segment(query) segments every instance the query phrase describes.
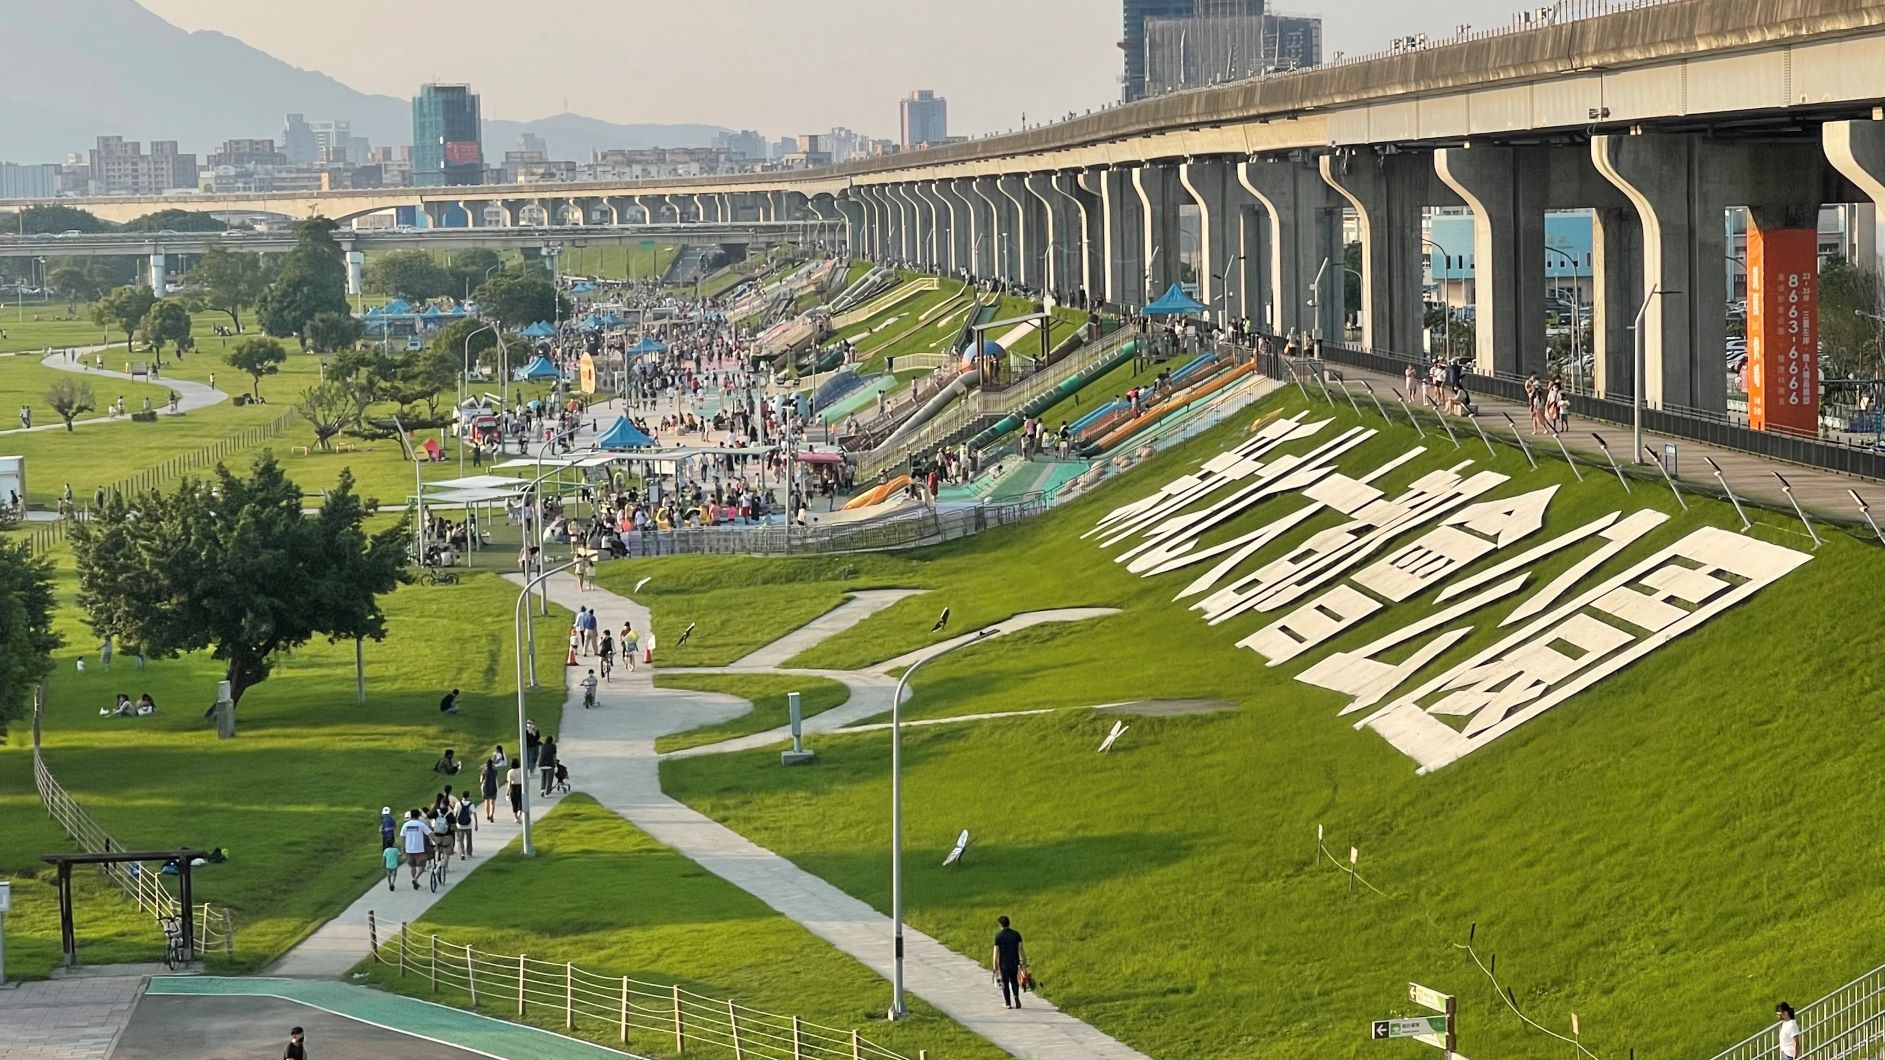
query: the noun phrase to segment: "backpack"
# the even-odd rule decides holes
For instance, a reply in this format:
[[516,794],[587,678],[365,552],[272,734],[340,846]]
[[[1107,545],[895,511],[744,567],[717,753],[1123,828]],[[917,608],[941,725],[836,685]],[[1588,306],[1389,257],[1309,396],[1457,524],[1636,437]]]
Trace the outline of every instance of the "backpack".
[[473,814],[471,803],[467,800],[460,803],[457,815],[457,824],[462,828],[471,827]]

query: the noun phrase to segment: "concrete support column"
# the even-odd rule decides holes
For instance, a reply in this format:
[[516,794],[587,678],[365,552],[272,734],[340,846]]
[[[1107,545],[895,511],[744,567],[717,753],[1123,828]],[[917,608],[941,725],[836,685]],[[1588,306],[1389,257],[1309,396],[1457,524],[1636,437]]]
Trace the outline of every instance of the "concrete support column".
[[834,206],[844,220],[844,228],[842,236],[844,243],[843,251],[848,257],[868,256],[868,252],[863,249],[863,241],[866,228],[866,211],[862,203],[852,197],[846,197],[834,200]]
[[1115,168],[1096,172],[1101,200],[1105,270],[1105,300],[1117,309],[1144,306],[1146,283],[1146,246],[1142,241],[1146,232],[1141,220],[1141,201],[1133,185],[1132,170]]
[[912,210],[914,244],[912,257],[927,271],[934,271],[936,267],[935,238],[935,221],[933,204],[922,194],[918,185],[911,182],[899,185],[899,191]]
[[160,298],[167,296],[167,272],[165,252],[161,249],[155,249],[149,254],[148,273],[148,285],[156,296]]
[[432,229],[439,229],[445,227],[446,215],[451,207],[450,203],[434,201],[423,201],[421,205],[422,211],[427,219],[427,228]]
[[1885,121],[1831,121],[1822,126],[1823,149],[1831,166],[1864,194],[1871,209],[1854,211],[1858,215],[1870,215],[1868,229],[1855,234],[1861,263],[1885,274],[1885,238],[1880,238],[1881,221],[1885,219]]
[[1012,282],[1018,280],[1020,251],[1018,235],[1019,220],[1014,202],[1002,187],[1003,177],[985,177],[978,180],[978,187],[982,188],[991,208],[993,220],[991,242],[994,255],[992,275],[1004,281]]
[[[1724,201],[1700,186],[1708,181],[1701,170],[1706,152],[1694,135],[1593,136],[1591,146],[1593,163],[1631,202],[1641,226],[1642,286],[1645,297],[1652,288],[1663,292],[1641,305],[1620,307],[1633,319],[1642,310],[1644,401],[1653,406],[1718,412],[1725,409],[1726,381],[1721,352],[1725,344],[1724,304],[1726,299]],[[1634,349],[1632,354],[1626,379],[1634,379]]]
[[1201,254],[1198,263],[1199,300],[1205,304],[1219,324],[1250,311],[1240,297],[1244,284],[1238,269],[1249,270],[1241,244],[1241,214],[1251,204],[1248,191],[1236,180],[1232,165],[1216,161],[1187,161],[1178,167],[1178,183],[1198,209]]
[[964,197],[958,182],[951,180],[937,181],[933,186],[940,201],[945,205],[948,215],[946,257],[948,270],[953,276],[971,268],[971,249],[973,242],[972,207]]
[[1040,204],[1041,232],[1045,250],[1041,287],[1052,294],[1058,303],[1067,304],[1079,283],[1078,279],[1081,231],[1078,222],[1078,211],[1073,201],[1060,190],[1055,173],[1028,174],[1025,182],[1027,189]]
[[[1239,183],[1254,197],[1265,230],[1259,235],[1246,229],[1244,249],[1257,286],[1252,296],[1250,317],[1261,327],[1281,336],[1292,332],[1340,336],[1343,313],[1342,253],[1339,216],[1331,188],[1312,165],[1284,160],[1250,161],[1238,165]],[[1320,293],[1311,305],[1311,283],[1327,263]]]
[[997,186],[1006,201],[1012,224],[1008,240],[1010,264],[1009,281],[1037,290],[1041,285],[1045,244],[1041,237],[1043,225],[1038,215],[1038,204],[1025,185],[1025,175],[1011,174],[997,178]]
[[[1431,172],[1429,160],[1413,154],[1378,155],[1370,152],[1323,156],[1319,161],[1323,178],[1350,204],[1357,216],[1361,247],[1361,322],[1363,346],[1403,354],[1419,353],[1424,313],[1424,285],[1421,264],[1421,216]],[[1342,255],[1339,248],[1332,256],[1317,299],[1338,297],[1343,286]]]
[[[1437,149],[1433,159],[1437,176],[1462,197],[1472,211],[1474,238],[1471,252],[1475,279],[1475,363],[1478,371],[1520,376],[1546,373],[1545,296],[1546,282],[1545,215],[1549,176],[1546,148],[1469,147]],[[1465,248],[1447,248],[1455,255]]]
[[1056,175],[1056,186],[1074,203],[1080,250],[1072,272],[1072,281],[1088,304],[1102,298],[1106,263],[1104,255],[1104,219],[1098,192],[1097,173],[1093,171],[1067,171]]
[[347,284],[347,293],[351,295],[358,295],[362,293],[364,262],[365,255],[363,251],[349,247],[345,252]]
[[999,246],[1000,241],[998,195],[992,188],[992,178],[970,178],[966,182],[974,217],[976,246],[972,253],[973,266],[972,273],[976,278],[993,278],[1001,275],[998,263],[1000,259]]
[[1593,248],[1594,278],[1592,329],[1593,390],[1612,399],[1628,399],[1633,393],[1634,336],[1632,328],[1633,316],[1643,299],[1642,272],[1643,259],[1642,230],[1634,211],[1627,207],[1606,207],[1593,210]]
[[912,207],[902,194],[899,185],[885,185],[884,191],[892,212],[892,254],[901,262],[913,262],[915,258],[915,221]]
[[941,197],[935,181],[926,181],[916,185],[917,193],[924,203],[930,222],[930,238],[927,251],[933,270],[939,273],[947,273],[952,267],[952,246],[950,234],[951,218],[948,205]]
[[1175,167],[1149,164],[1131,169],[1132,187],[1140,205],[1141,245],[1145,250],[1141,281],[1142,289],[1141,304],[1157,299],[1180,275],[1180,235],[1178,197],[1179,193]]

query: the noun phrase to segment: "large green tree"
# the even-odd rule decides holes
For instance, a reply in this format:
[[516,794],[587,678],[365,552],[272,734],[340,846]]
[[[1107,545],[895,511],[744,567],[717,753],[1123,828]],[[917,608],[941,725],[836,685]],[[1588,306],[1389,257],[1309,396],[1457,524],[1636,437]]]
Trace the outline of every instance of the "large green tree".
[[45,395],[45,402],[65,424],[68,431],[73,430],[73,424],[78,414],[95,409],[95,395],[91,383],[82,379],[68,377],[55,380]]
[[334,236],[335,223],[319,216],[296,223],[297,246],[285,256],[278,275],[263,294],[258,305],[258,319],[267,333],[278,338],[295,337],[304,351],[307,347],[306,327],[313,318],[323,312],[349,313],[350,309],[346,286],[346,267],[341,249]]
[[252,380],[251,397],[259,399],[259,382],[263,376],[275,374],[286,358],[286,352],[281,343],[272,338],[264,336],[252,336],[241,341],[224,357],[227,363],[251,376]]
[[336,379],[318,383],[304,390],[295,410],[310,426],[321,449],[325,451],[330,450],[330,440],[349,424],[357,420],[361,410],[355,400],[355,394],[348,382]]
[[74,308],[79,301],[87,301],[97,297],[100,291],[82,266],[66,265],[50,270],[46,281],[57,295],[68,303],[69,309]]
[[51,565],[44,558],[36,558],[24,541],[0,541],[0,733],[4,733],[7,721],[25,714],[30,706],[34,687],[52,670],[52,652],[61,645],[61,637],[52,630],[53,586]]
[[263,453],[245,478],[219,466],[209,480],[185,479],[171,492],[152,491],[132,498],[111,497],[94,519],[72,533],[79,583],[78,600],[96,634],[139,646],[146,657],[167,658],[206,649],[223,662],[233,701],[269,676],[278,653],[295,649],[315,637],[380,639],[386,626],[378,597],[396,587],[405,561],[406,521],[369,534],[363,524],[374,503],[357,498],[351,473],[344,470],[317,516],[304,515],[301,491],[285,475],[271,453]]
[[185,282],[197,289],[204,306],[227,314],[238,334],[242,331],[241,311],[255,305],[268,286],[268,274],[260,254],[227,250],[221,247],[211,247],[185,277]]
[[363,327],[360,321],[349,313],[323,312],[314,316],[304,328],[306,344],[317,353],[328,354],[352,347],[360,338],[363,333]]
[[409,301],[423,301],[454,293],[453,276],[424,250],[390,252],[375,258],[366,269],[365,282],[368,287]]
[[1822,377],[1871,379],[1885,377],[1885,322],[1879,318],[1885,314],[1885,291],[1881,291],[1881,278],[1875,270],[1836,258],[1828,260],[1821,268],[1818,313],[1819,334],[1823,352]]
[[193,323],[190,313],[180,300],[162,299],[154,302],[149,308],[139,326],[139,333],[155,352],[155,360],[161,364],[162,350],[166,343],[176,343],[180,351],[186,348],[191,336]]
[[135,218],[120,227],[125,231],[148,232],[168,231],[196,233],[225,231],[229,226],[207,212],[168,208]]
[[133,340],[146,315],[158,300],[149,286],[123,286],[105,293],[93,306],[92,317],[94,323],[107,328],[116,328],[124,333],[127,353],[131,350]]
[[448,268],[450,279],[449,293],[457,297],[468,297],[470,293],[503,267],[503,259],[495,252],[485,248],[474,248],[453,255]]
[[559,308],[568,301],[558,293],[548,277],[541,273],[533,272],[520,275],[499,275],[477,287],[474,296],[480,314],[515,328],[520,328],[539,321],[553,321],[559,318]]
[[43,205],[29,207],[22,210],[15,230],[27,235],[40,234],[60,234],[71,230],[93,235],[115,228],[84,209],[63,205]]

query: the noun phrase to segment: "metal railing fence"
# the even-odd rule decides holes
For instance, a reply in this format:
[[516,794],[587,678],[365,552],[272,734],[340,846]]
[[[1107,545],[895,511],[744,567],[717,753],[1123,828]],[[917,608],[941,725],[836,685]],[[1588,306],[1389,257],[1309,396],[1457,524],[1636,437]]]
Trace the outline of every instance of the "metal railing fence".
[[[1868,972],[1819,999],[1795,1010],[1805,1047],[1798,1060],[1873,1060],[1885,1054],[1885,965]],[[1777,1022],[1716,1055],[1712,1060],[1780,1060]]]
[[626,1047],[670,1047],[676,1054],[708,1050],[740,1060],[928,1060],[926,1050],[912,1058],[865,1039],[858,1030],[830,1027],[704,995],[678,986],[600,974],[570,963],[491,953],[442,940],[436,933],[414,937],[407,924],[381,938],[377,920],[368,912],[371,955],[379,963],[395,970],[398,978],[424,978],[429,992],[465,997],[472,1007],[499,1008],[518,1017],[560,1018],[563,1030],[603,1031]]

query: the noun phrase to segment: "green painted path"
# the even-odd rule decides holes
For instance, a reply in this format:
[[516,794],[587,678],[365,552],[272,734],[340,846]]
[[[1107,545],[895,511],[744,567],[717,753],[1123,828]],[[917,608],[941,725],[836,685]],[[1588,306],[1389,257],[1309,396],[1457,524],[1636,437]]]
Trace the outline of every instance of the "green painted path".
[[252,977],[160,976],[150,979],[147,995],[204,995],[269,997],[295,1002],[364,1023],[504,1060],[597,1060],[635,1056],[544,1030],[374,989],[325,980]]

